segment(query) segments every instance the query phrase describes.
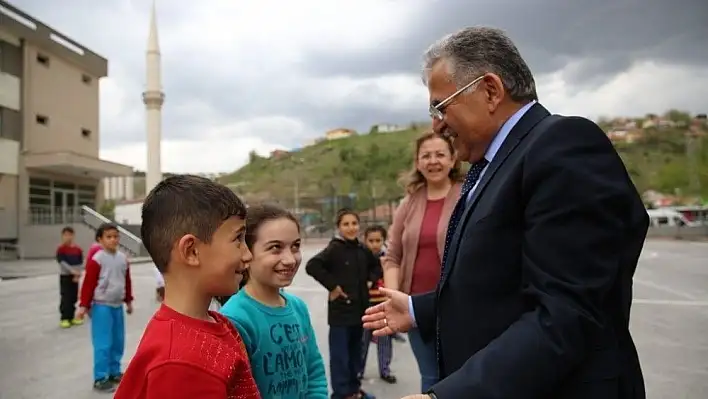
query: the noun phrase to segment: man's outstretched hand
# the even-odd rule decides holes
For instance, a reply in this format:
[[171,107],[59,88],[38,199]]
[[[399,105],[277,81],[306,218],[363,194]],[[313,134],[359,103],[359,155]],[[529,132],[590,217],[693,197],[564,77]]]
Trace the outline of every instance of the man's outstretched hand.
[[401,332],[406,332],[413,327],[413,319],[409,312],[408,305],[408,295],[396,290],[380,288],[379,292],[388,298],[386,301],[375,306],[368,308],[362,318],[364,328],[373,330],[373,336],[386,336]]

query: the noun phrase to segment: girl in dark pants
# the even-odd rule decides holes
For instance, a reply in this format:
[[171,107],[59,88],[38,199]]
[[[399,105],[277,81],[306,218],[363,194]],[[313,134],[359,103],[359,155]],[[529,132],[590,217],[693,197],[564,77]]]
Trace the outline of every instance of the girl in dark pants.
[[332,399],[374,398],[362,390],[358,375],[361,366],[363,329],[361,318],[369,304],[369,290],[371,283],[380,279],[382,274],[379,260],[358,240],[359,228],[359,216],[354,212],[344,208],[337,213],[336,222],[338,234],[330,242],[326,248],[308,261],[305,271],[329,291],[328,310],[330,365],[330,373],[333,393]]

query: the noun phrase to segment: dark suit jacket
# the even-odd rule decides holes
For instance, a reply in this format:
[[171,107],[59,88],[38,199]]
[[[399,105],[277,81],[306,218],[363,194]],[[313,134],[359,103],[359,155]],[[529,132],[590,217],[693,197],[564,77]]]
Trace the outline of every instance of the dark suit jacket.
[[648,227],[648,214],[619,156],[602,130],[594,123],[584,118],[551,116],[545,108],[537,104],[531,107],[511,131],[480,181],[453,236],[444,274],[435,292],[412,297],[418,327],[423,338],[437,341],[441,381],[431,389],[441,399],[529,399],[533,398],[594,399],[633,399],[645,397],[643,379],[636,350],[628,329],[632,291],[632,280]]

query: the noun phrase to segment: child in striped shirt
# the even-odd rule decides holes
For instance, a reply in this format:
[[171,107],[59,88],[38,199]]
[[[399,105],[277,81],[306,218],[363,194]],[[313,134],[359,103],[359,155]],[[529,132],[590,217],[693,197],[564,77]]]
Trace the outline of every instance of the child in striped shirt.
[[[376,339],[377,349],[379,378],[388,383],[393,384],[397,382],[397,378],[391,373],[390,364],[392,360],[393,350],[392,344],[393,336],[386,336],[373,338],[373,330],[365,329],[362,339],[362,359],[361,370],[358,375],[362,379],[366,368],[367,358],[369,347],[372,339]],[[364,235],[364,240],[367,247],[379,258],[385,255],[383,244],[386,240],[387,233],[384,227],[377,225],[366,228]],[[371,307],[386,300],[385,296],[380,294],[378,288],[384,287],[382,278],[372,284],[369,292]]]

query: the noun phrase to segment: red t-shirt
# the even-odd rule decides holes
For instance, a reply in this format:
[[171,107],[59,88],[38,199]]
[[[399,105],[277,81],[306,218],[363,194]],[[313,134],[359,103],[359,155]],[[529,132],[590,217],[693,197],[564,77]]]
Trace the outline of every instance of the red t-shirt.
[[417,294],[424,293],[435,290],[440,277],[441,267],[441,261],[439,256],[437,231],[444,204],[445,198],[437,200],[428,200],[426,206],[421,226],[416,260],[413,267],[413,270],[410,294]]
[[114,398],[121,399],[261,399],[251,372],[250,364],[244,343],[237,331],[225,317],[215,312],[208,313],[217,321],[216,323],[195,319],[181,314],[162,304],[148,324],[135,354],[124,375]]

